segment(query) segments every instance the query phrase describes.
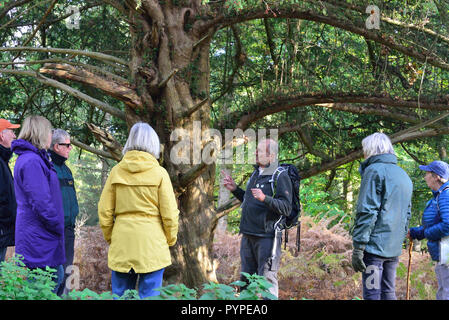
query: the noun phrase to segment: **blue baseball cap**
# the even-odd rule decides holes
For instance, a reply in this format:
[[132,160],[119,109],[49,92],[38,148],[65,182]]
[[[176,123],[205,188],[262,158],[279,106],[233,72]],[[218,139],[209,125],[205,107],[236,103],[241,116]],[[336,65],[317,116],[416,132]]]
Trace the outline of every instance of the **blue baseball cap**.
[[439,176],[444,179],[449,179],[449,166],[446,162],[442,161],[436,160],[427,165],[421,165],[420,164],[419,169],[426,171],[433,172]]

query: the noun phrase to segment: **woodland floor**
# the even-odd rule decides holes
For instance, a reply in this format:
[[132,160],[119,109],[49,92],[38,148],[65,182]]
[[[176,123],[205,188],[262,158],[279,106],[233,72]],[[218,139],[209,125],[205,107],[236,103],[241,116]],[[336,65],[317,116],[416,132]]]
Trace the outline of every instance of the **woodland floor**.
[[[287,250],[283,250],[280,270],[278,274],[279,278],[279,299],[286,300],[312,299],[317,300],[327,299],[336,300],[361,299],[362,295],[361,282],[361,274],[353,271],[351,264],[352,241],[348,232],[338,225],[328,229],[329,221],[314,222],[311,218],[306,217],[302,219],[300,252],[296,253],[295,243],[296,229],[290,230]],[[80,290],[88,288],[99,293],[111,290],[110,283],[110,271],[107,266],[107,245],[103,238],[99,227],[83,227],[77,237],[75,253],[75,263],[80,269]],[[239,278],[240,261],[239,254],[240,236],[225,232],[216,234],[214,245],[214,252],[218,267],[216,271],[218,282],[228,284]],[[424,300],[431,300],[435,299],[437,284],[433,265],[427,252],[412,252],[412,264],[410,280],[411,288],[410,295],[411,299]],[[405,299],[408,259],[408,252],[404,248],[397,271],[396,291],[398,300]]]

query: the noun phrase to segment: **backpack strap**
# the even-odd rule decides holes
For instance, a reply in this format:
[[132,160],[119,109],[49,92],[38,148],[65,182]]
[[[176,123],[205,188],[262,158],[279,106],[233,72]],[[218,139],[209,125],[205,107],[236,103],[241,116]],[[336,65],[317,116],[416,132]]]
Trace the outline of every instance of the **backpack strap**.
[[277,180],[279,176],[282,172],[288,170],[281,166],[279,166],[274,172],[272,175],[271,179],[268,181],[271,183],[272,193],[273,198],[275,195]]
[[449,189],[449,185],[447,186],[440,191],[439,192],[436,198],[437,211],[439,215],[440,210],[439,207],[439,197],[442,192]]

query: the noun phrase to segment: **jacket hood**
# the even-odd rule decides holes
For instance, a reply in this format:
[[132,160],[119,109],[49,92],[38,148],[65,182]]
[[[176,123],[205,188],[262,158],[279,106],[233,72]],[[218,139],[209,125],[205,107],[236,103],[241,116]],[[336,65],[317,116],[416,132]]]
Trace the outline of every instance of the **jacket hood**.
[[155,157],[147,152],[143,151],[132,150],[127,152],[126,153],[123,158],[118,165],[121,169],[131,173],[137,173],[147,171],[159,165],[159,164]]
[[364,170],[370,165],[376,163],[393,164],[397,164],[397,159],[396,155],[390,154],[379,154],[381,155],[372,156],[367,159],[360,164],[359,170],[360,174],[363,174]]
[[39,150],[39,149],[32,144],[26,140],[22,139],[17,139],[12,142],[11,149],[13,152],[20,156],[20,155],[31,152],[36,154],[39,155],[49,168],[53,168],[53,167],[50,161],[49,156],[46,150],[44,149]]
[[32,144],[26,140],[20,139],[16,139],[18,140],[14,140],[11,145],[11,150],[18,155],[20,155],[30,151],[35,153],[39,153],[39,149],[38,149]]

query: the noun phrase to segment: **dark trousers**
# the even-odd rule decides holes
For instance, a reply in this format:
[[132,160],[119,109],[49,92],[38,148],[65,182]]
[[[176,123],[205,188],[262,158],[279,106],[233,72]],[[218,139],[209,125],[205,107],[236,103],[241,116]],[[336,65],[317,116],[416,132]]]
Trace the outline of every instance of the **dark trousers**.
[[[240,251],[241,263],[241,272],[245,272],[249,274],[255,274],[263,276],[273,285],[269,290],[270,293],[277,297],[278,297],[278,283],[277,272],[279,268],[281,253],[281,247],[282,237],[281,235],[276,238],[277,242],[277,247],[275,259],[270,261],[274,239],[275,238],[266,238],[242,234]],[[242,275],[241,280],[246,282],[246,278]]]
[[4,248],[0,248],[0,262],[4,261],[5,259],[6,254],[7,250],[7,247],[2,247]]
[[365,251],[363,260],[366,266],[366,270],[362,273],[363,291],[363,300],[396,300],[395,285],[396,271],[399,261],[398,257],[386,258],[371,254]]
[[64,230],[65,250],[66,258],[66,262],[63,266],[64,273],[64,277],[62,283],[62,284],[59,288],[57,293],[60,297],[63,293],[64,294],[68,293],[66,289],[66,281],[68,277],[70,274],[67,273],[67,267],[73,265],[74,255],[75,234],[73,226],[66,226]]

